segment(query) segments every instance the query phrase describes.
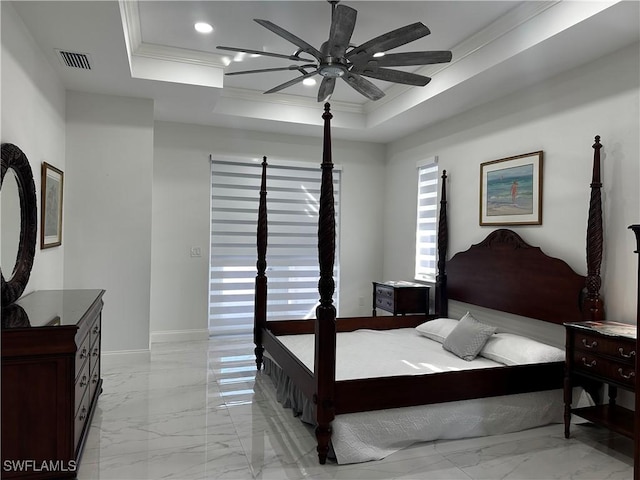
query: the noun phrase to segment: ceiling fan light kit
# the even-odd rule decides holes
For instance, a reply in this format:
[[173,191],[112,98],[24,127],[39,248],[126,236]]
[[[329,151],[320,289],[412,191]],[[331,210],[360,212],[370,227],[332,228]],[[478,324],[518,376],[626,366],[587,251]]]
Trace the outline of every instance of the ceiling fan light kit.
[[[332,18],[328,40],[322,44],[319,50],[295,35],[268,20],[254,19],[254,21],[298,47],[293,56],[234,47],[216,46],[222,50],[250,53],[301,62],[305,64],[285,67],[228,72],[224,75],[235,75],[289,70],[298,71],[301,75],[263,92],[266,94],[280,91],[315,75],[320,75],[322,78],[317,97],[318,102],[328,101],[334,91],[336,79],[341,78],[355,90],[370,100],[377,101],[386,94],[364,76],[389,82],[422,87],[430,82],[431,78],[418,74],[383,67],[394,67],[415,66],[451,62],[452,56],[451,51],[425,51],[394,53],[386,54],[387,51],[409,43],[430,34],[429,29],[420,22],[407,25],[374,38],[358,46],[354,46],[350,44],[357,17],[357,10],[344,5],[338,5],[339,0],[327,0],[332,6]],[[303,54],[310,55],[313,59],[299,56]]]

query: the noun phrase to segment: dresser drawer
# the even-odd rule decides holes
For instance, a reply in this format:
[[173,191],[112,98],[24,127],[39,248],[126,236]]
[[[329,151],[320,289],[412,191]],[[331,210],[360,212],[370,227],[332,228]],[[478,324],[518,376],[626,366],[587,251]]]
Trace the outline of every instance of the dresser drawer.
[[79,442],[81,438],[82,432],[88,417],[89,411],[90,402],[89,395],[87,394],[82,397],[82,398],[75,414],[74,423],[74,446],[77,447]]
[[619,362],[588,352],[575,350],[573,353],[573,368],[576,373],[583,373],[602,377],[610,381],[618,383],[631,389],[635,389],[635,375],[634,366],[630,365],[626,362]]
[[97,364],[93,370],[92,370],[90,378],[89,393],[89,399],[93,398],[97,387],[100,381],[100,370]]
[[79,346],[76,352],[75,359],[75,378],[77,379],[84,365],[85,361],[89,358],[90,354],[90,335],[86,335],[84,339]]
[[77,413],[82,399],[85,393],[89,390],[90,372],[90,362],[85,362],[84,366],[81,371],[75,383],[75,394],[74,396],[75,400],[74,405],[75,407],[73,411]]
[[100,317],[98,317],[98,319],[92,327],[91,326],[90,333],[90,345],[93,346],[100,337],[101,329],[101,324]]
[[636,353],[634,342],[629,342],[619,338],[609,338],[599,335],[591,334],[588,332],[575,332],[575,349],[595,355],[603,355],[611,357],[621,362],[627,363],[634,366]]
[[100,343],[99,338],[93,346],[91,351],[90,366],[91,373],[90,374],[90,384],[89,389],[90,399],[92,399],[100,380]]

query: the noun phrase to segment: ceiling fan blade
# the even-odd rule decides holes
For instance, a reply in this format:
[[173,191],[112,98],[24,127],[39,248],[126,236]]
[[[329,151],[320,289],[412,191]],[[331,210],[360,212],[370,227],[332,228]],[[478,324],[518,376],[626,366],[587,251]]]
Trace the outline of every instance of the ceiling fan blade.
[[328,43],[329,47],[328,51],[331,56],[337,58],[343,57],[350,42],[355,26],[357,14],[357,10],[344,5],[339,5],[334,9],[333,14]]
[[358,68],[354,67],[350,72],[360,74],[360,75],[390,82],[416,86],[424,86],[430,82],[432,78],[421,75],[403,71],[379,68],[375,67],[364,66]]
[[317,101],[320,102],[326,102],[332,94],[335,88],[336,78],[330,77],[324,77],[319,88],[318,92]]
[[267,91],[263,92],[264,94],[268,94],[277,92],[296,84],[300,82],[306,78],[311,77],[319,72],[315,69],[314,71],[297,77],[289,81],[279,85]]
[[248,49],[234,47],[220,46],[215,47],[221,50],[225,50],[256,55],[273,57],[305,62],[313,61],[313,59],[306,59],[293,55],[287,55]]
[[341,77],[353,88],[360,93],[371,100],[375,101],[385,96],[385,93],[381,90],[374,84],[356,73],[348,72],[345,76]]
[[367,63],[368,66],[388,67],[389,66],[408,66],[434,64],[450,62],[452,58],[452,53],[449,51],[423,51],[421,52],[411,52],[391,54],[376,58],[371,58]]
[[304,65],[292,65],[288,67],[281,67],[261,69],[250,70],[230,72],[226,72],[225,75],[235,75],[257,73],[261,73],[270,72],[291,70],[295,70],[302,71],[302,73],[307,73],[301,70],[307,68],[317,68],[317,64],[308,64]]
[[430,30],[421,22],[417,22],[386,33],[368,41],[347,53],[345,57],[353,63],[360,63],[364,62],[373,56],[373,54],[386,51],[411,42],[430,34]]
[[254,21],[297,46],[303,51],[313,56],[320,61],[323,55],[317,49],[298,37],[268,20],[254,19]]

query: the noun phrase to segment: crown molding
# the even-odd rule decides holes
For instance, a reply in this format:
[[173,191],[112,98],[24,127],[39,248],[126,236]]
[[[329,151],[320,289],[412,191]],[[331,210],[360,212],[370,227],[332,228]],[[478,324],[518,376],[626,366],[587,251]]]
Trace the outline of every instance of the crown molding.
[[[318,102],[308,97],[304,97],[296,95],[275,93],[266,95],[256,90],[227,87],[225,87],[221,93],[221,97],[230,99],[272,104],[304,108],[311,108],[316,109],[323,102]],[[332,111],[339,111],[358,115],[362,115],[364,111],[363,105],[349,102],[342,102],[330,100]]]

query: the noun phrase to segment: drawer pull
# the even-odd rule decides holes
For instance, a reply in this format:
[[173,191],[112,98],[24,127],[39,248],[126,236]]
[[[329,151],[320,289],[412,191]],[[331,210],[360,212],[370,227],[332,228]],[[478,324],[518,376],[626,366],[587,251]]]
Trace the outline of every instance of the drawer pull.
[[92,353],[92,356],[97,357],[99,356],[99,350],[97,346],[96,349],[95,347]]
[[85,347],[84,346],[80,353],[80,359],[84,359],[87,358],[87,348]]
[[595,359],[588,363],[585,357],[582,357],[582,359],[583,365],[590,368],[595,366],[596,364],[597,363]]
[[588,343],[586,338],[583,338],[582,341],[583,345],[587,348],[593,348],[597,347],[598,344],[597,341],[592,341],[591,344]]
[[83,375],[79,383],[80,387],[85,387],[87,384],[87,376],[85,375]]
[[99,326],[97,325],[95,326],[94,327],[92,331],[93,334],[95,334],[99,333]]
[[618,352],[619,350],[620,355],[625,358],[631,358],[635,356],[636,354],[635,350],[630,351],[627,355],[626,353],[625,355],[624,350],[622,347],[619,347]]
[[634,377],[635,377],[635,372],[631,371],[629,374],[625,375],[622,368],[620,368],[619,367],[618,372],[622,378],[626,379],[630,379]]
[[92,378],[92,382],[93,384],[97,384],[98,382],[98,375],[96,374],[94,374]]
[[78,418],[80,421],[84,421],[87,417],[87,411],[86,407],[83,406],[80,414]]

